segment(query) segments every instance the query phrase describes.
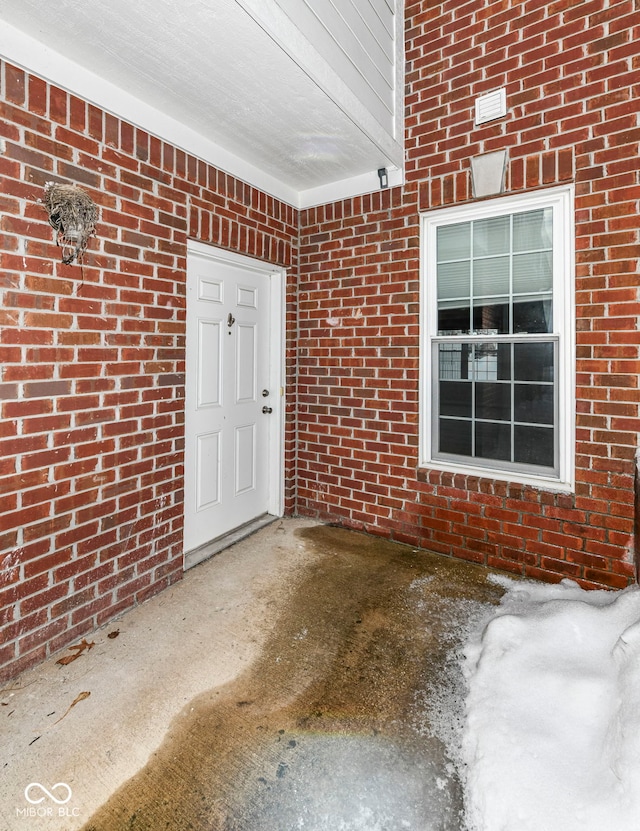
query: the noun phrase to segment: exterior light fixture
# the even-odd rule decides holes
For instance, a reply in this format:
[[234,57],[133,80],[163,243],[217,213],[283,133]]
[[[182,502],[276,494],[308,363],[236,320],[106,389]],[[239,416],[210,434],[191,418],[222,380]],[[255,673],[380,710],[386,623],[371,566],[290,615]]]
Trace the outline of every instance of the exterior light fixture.
[[56,244],[62,248],[62,262],[66,264],[79,260],[86,249],[89,237],[94,233],[98,214],[97,207],[91,198],[80,188],[74,185],[65,185],[52,182],[47,182],[45,186],[44,206],[48,213],[50,223],[56,232]]

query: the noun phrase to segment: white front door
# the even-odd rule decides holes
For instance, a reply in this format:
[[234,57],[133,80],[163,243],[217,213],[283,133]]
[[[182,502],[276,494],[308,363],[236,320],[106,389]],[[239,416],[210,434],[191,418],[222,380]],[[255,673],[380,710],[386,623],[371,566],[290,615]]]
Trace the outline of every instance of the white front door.
[[279,514],[278,488],[279,476],[281,355],[276,354],[281,316],[277,311],[281,274],[264,264],[203,246],[191,244],[188,257],[187,288],[185,439],[185,504],[184,549],[185,555],[268,513]]

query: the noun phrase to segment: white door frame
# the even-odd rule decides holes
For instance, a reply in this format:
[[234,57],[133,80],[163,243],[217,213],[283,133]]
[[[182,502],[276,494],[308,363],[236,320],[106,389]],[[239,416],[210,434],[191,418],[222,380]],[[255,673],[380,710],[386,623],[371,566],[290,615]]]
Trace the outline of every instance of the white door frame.
[[[268,451],[269,477],[268,513],[279,518],[284,512],[284,457],[285,435],[285,348],[286,338],[285,315],[286,269],[256,259],[192,240],[187,241],[187,253],[196,255],[261,273],[267,273],[271,284],[270,299],[270,360],[268,384],[272,393],[268,404],[273,407],[273,412],[269,418],[269,447]],[[185,374],[190,371],[185,359]]]

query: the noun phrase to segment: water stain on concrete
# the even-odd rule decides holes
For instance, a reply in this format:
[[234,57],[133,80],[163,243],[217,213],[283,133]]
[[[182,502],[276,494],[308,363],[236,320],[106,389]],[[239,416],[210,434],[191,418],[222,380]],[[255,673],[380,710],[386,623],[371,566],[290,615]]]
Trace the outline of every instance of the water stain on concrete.
[[316,554],[303,579],[285,599],[276,624],[259,659],[235,682],[199,696],[177,717],[163,743],[140,772],[111,797],[84,826],[84,831],[159,831],[164,828],[203,831],[358,831],[460,831],[461,788],[440,740],[430,735],[428,689],[443,671],[450,642],[443,641],[444,630],[452,625],[442,611],[459,602],[496,603],[502,590],[486,581],[486,572],[474,566],[345,529],[317,526],[297,532]]

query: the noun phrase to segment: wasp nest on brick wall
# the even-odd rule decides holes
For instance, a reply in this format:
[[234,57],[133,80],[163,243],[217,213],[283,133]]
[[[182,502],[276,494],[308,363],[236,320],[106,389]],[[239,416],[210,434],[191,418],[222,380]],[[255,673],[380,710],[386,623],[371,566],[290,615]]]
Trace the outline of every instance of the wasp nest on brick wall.
[[67,185],[48,182],[45,187],[44,205],[49,215],[49,222],[56,232],[56,242],[62,249],[62,263],[69,264],[81,257],[87,246],[88,240],[95,230],[95,226],[98,216],[98,210],[92,199],[80,188],[74,185]]

